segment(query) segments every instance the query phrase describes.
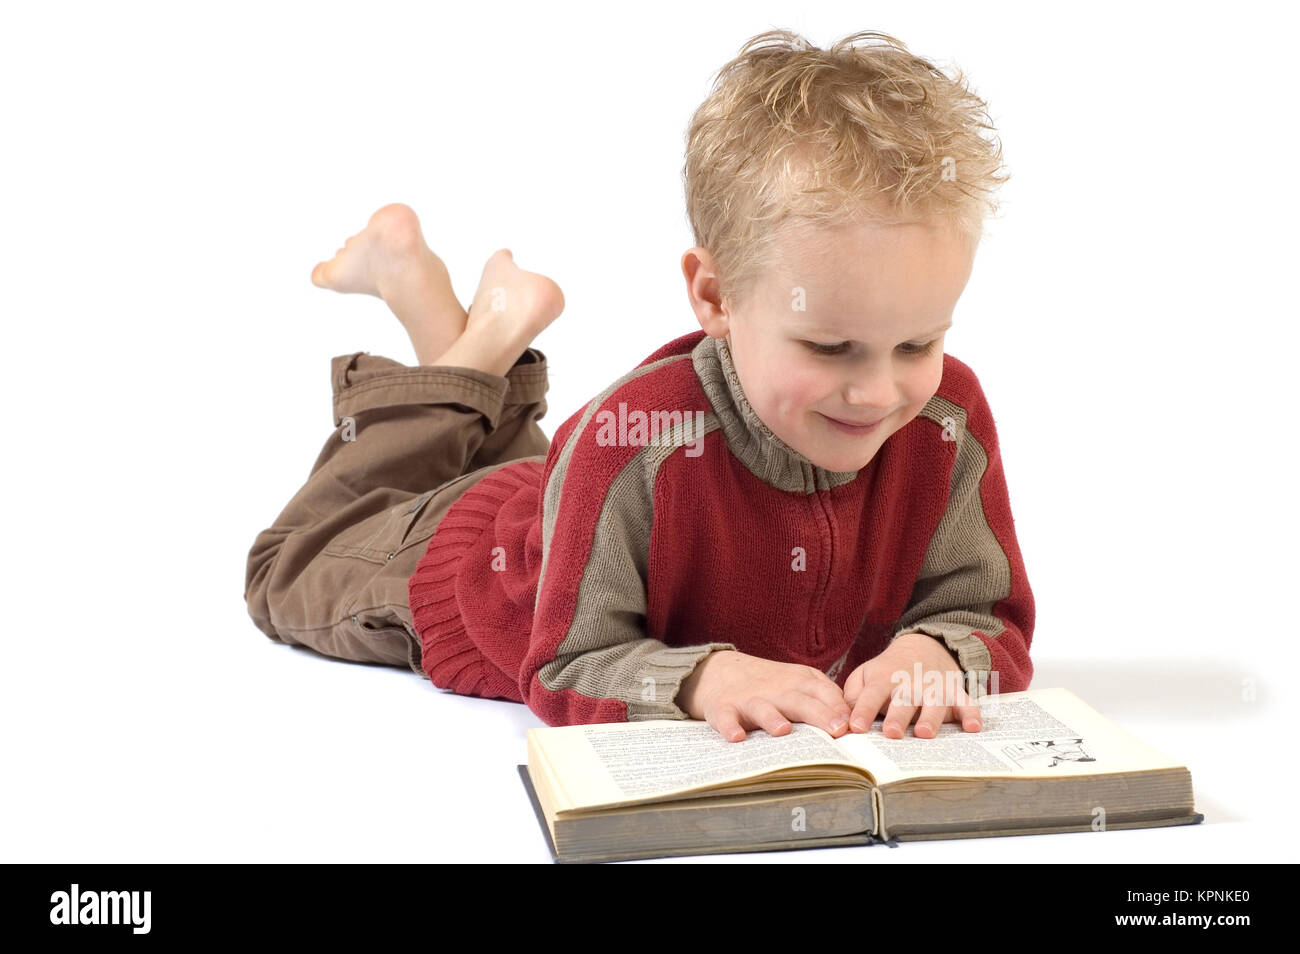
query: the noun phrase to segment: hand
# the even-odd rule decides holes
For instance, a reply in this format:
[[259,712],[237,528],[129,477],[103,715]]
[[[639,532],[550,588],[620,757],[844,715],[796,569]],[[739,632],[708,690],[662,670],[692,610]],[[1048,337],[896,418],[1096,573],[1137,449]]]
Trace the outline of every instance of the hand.
[[838,685],[824,673],[810,666],[778,662],[732,650],[719,650],[708,655],[683,682],[676,698],[677,704],[693,718],[707,721],[728,741],[737,742],[745,739],[747,730],[761,728],[775,737],[794,731],[790,720],[813,724],[837,737],[847,732],[850,709]]
[[[935,738],[941,723],[960,720],[966,732],[979,732],[983,726],[979,708],[961,687],[964,679],[954,680],[948,673],[964,673],[959,664],[941,641],[923,633],[910,633],[898,637],[879,655],[857,667],[846,680],[843,696],[853,708],[850,724],[851,731],[869,732],[878,713],[888,704],[882,731],[887,738],[902,739],[919,706],[921,713],[914,730],[916,738]],[[922,672],[921,685],[915,685],[915,666],[919,661]],[[950,688],[956,689],[951,698],[947,698]]]

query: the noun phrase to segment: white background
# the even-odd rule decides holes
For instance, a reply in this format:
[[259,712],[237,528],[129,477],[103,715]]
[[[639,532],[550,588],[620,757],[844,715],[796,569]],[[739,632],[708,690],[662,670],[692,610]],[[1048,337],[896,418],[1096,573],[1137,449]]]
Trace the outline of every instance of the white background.
[[1293,857],[1297,846],[1284,784],[1296,775],[1295,708],[1289,704],[1297,633],[1291,353],[1296,343],[1294,22],[1282,5],[1090,4],[1086,10],[1011,3],[659,3],[649,7],[510,4],[7,5],[1,35],[0,252],[4,278],[5,539],[0,860],[40,862],[422,860],[550,860],[515,771],[535,716],[521,705],[452,696],[402,669],[344,663],[272,642],[252,625],[241,597],[247,548],[300,485],[331,428],[329,358],[360,349],[414,363],[404,333],[379,300],[315,289],[308,273],[389,201],[410,204],[467,302],[486,256],[502,246],[564,287],[567,311],[537,342],[552,364],[548,434],[598,390],[669,339],[695,329],[678,260],[691,244],[680,184],[685,126],[716,71],[754,34],[783,25],[824,46],[859,29],[885,30],[943,66],[960,65],[990,105],[1011,174],[946,345],[976,371],[996,416],[1019,541],[1037,603],[1034,686],[1062,685],[1192,771],[1203,826],[747,856],[761,862],[1236,860]]

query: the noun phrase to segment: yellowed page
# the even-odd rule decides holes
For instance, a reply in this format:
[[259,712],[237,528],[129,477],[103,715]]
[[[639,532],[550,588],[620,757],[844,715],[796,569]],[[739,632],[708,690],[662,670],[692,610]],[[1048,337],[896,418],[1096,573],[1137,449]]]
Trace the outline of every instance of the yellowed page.
[[907,778],[950,777],[1045,777],[1118,773],[1182,766],[1135,738],[1062,687],[987,696],[980,702],[984,728],[978,733],[966,733],[958,723],[943,723],[936,739],[914,738],[910,729],[901,741],[882,737],[878,723],[869,733],[851,733],[834,741],[872,774],[881,785]]
[[554,839],[554,830],[553,817],[559,812],[569,807],[569,800],[562,782],[556,775],[545,753],[536,744],[535,737],[529,736],[528,741],[529,758],[528,765],[533,784]]
[[751,731],[743,742],[725,741],[709,723],[696,720],[650,720],[633,722],[534,728],[528,730],[529,751],[540,750],[552,777],[563,780],[563,808],[605,807],[647,801],[739,779],[747,779],[790,767],[835,764],[858,767],[822,729],[799,722],[788,735],[774,737],[761,730]]

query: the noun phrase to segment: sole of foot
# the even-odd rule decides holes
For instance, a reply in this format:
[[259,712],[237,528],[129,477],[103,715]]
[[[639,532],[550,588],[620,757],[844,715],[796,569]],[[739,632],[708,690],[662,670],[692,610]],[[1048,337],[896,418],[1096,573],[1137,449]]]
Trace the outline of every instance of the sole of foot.
[[478,368],[497,375],[505,374],[543,330],[561,314],[565,306],[564,296],[557,283],[546,276],[521,269],[514,263],[512,251],[502,248],[493,253],[485,264],[477,290],[471,303],[464,332],[436,364]]
[[[338,292],[368,294],[383,298],[386,291],[399,283],[447,276],[445,263],[427,246],[416,213],[407,205],[395,203],[382,207],[372,215],[364,229],[348,238],[331,259],[318,263],[310,273],[313,285]],[[446,284],[451,295],[449,278]]]

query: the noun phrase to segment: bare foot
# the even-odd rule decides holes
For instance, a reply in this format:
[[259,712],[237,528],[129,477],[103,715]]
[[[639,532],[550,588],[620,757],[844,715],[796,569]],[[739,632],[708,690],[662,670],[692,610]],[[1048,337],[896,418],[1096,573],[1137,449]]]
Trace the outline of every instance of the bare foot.
[[409,333],[419,364],[428,364],[457,340],[466,327],[467,314],[455,296],[445,264],[426,244],[416,215],[410,207],[399,203],[384,206],[372,215],[365,229],[347,239],[332,259],[315,265],[310,278],[315,285],[342,293],[371,294],[385,301]]
[[483,270],[479,286],[470,307],[465,330],[456,341],[435,363],[439,365],[477,368],[503,377],[540,332],[559,316],[565,306],[564,296],[556,283],[543,275],[522,270],[515,264],[510,249],[500,249],[490,256]]

